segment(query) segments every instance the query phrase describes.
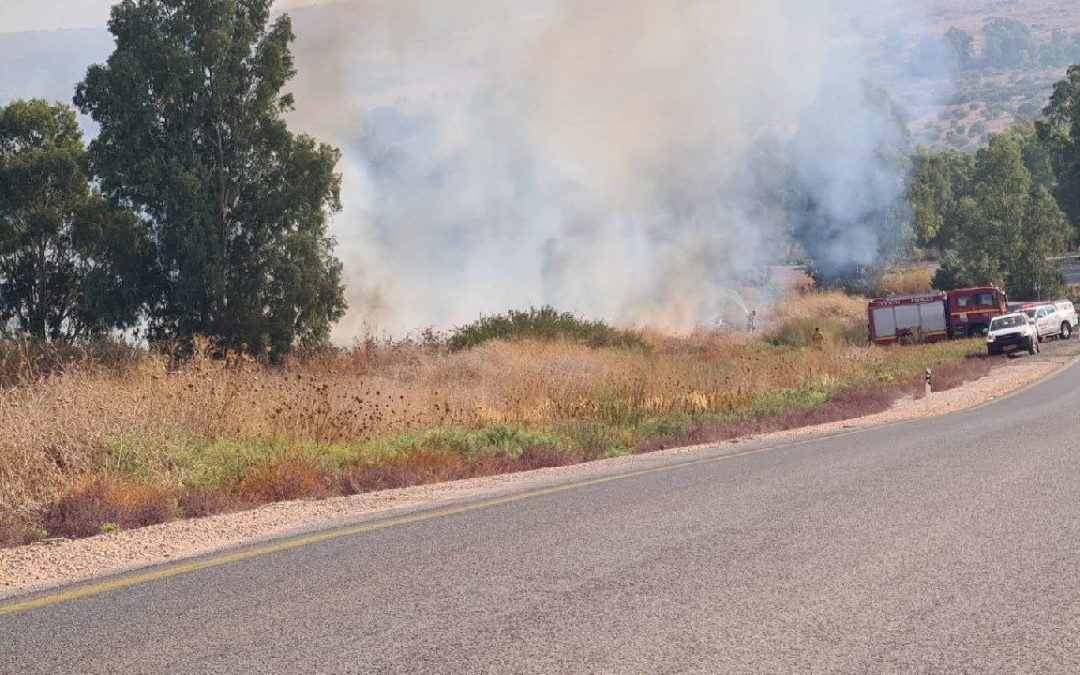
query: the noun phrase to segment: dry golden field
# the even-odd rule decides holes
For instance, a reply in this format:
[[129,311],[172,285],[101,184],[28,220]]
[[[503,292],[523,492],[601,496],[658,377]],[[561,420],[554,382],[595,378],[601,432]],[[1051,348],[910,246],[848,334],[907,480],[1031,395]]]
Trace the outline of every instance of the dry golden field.
[[[49,374],[35,372],[0,390],[0,539],[8,545],[44,536],[82,536],[117,527],[131,527],[285,499],[342,494],[561,464],[648,450],[680,442],[716,440],[768,428],[796,426],[821,416],[851,416],[880,409],[908,390],[923,367],[962,362],[980,346],[963,343],[882,349],[844,341],[863,324],[863,302],[838,294],[813,293],[776,309],[764,339],[704,332],[675,337],[644,331],[640,345],[599,348],[564,340],[495,341],[457,352],[438,344],[365,344],[271,367],[238,354],[222,361],[202,354],[177,366],[164,357],[141,355],[104,366],[95,358],[78,359]],[[823,324],[834,335],[826,349],[804,348],[806,325]]]

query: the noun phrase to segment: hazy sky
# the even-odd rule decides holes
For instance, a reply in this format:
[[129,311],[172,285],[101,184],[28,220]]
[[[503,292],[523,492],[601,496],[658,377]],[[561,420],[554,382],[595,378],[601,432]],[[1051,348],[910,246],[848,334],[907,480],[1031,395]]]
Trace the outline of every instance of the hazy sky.
[[[117,0],[0,0],[0,32],[16,32],[104,26],[107,21],[110,8]],[[282,10],[304,5],[317,4],[322,0],[277,0],[275,7]]]

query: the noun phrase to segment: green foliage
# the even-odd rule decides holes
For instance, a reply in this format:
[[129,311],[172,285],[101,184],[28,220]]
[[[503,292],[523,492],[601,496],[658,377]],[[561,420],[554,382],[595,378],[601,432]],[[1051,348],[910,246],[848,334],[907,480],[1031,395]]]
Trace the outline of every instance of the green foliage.
[[39,340],[66,341],[91,338],[108,330],[133,326],[154,285],[153,251],[133,213],[109,206],[101,195],[89,186],[86,154],[73,110],[35,100],[14,102],[0,108],[0,320],[13,323],[16,330],[29,333]]
[[118,532],[121,528],[118,524],[110,522],[105,522],[100,525],[99,530],[100,534],[106,534]]
[[290,47],[294,37],[287,15],[271,21],[271,0],[125,0],[113,8],[109,27],[117,46],[105,64],[92,66],[77,88],[75,103],[101,126],[90,148],[92,163],[105,191],[146,216],[167,283],[150,316],[154,337],[189,340],[196,335],[216,336],[229,345],[269,346],[281,353],[297,346],[314,347],[327,339],[331,325],[345,310],[340,264],[332,254],[333,242],[326,234],[328,215],[340,209],[340,176],[334,172],[340,152],[307,136],[291,134],[283,120],[294,100],[282,90],[295,73]]
[[986,20],[983,29],[983,39],[982,54],[984,64],[990,67],[1010,67],[1021,66],[1033,60],[1037,52],[1035,41],[1029,28],[1017,19],[995,17]]
[[511,310],[505,314],[483,317],[477,321],[455,330],[446,343],[454,351],[472,348],[493,340],[520,340],[524,339],[577,341],[596,347],[643,347],[646,343],[637,332],[616,329],[601,321],[592,321],[580,318],[569,312],[559,312],[548,305],[539,309],[531,308],[527,311]]
[[269,458],[281,454],[286,448],[282,439],[202,439],[185,437],[173,438],[163,444],[140,436],[126,436],[107,440],[100,468],[108,472],[148,479],[166,477],[178,484],[193,488],[219,491],[228,489],[239,481],[250,466],[262,464]]
[[640,438],[638,431],[646,422],[640,419],[630,422],[616,423],[610,420],[578,420],[568,424],[563,431],[571,440],[573,446],[608,457],[620,456],[628,453]]
[[909,193],[912,205],[915,242],[921,248],[945,250],[950,247],[962,221],[959,198],[968,191],[974,167],[974,158],[969,155],[952,151],[934,153],[921,149],[916,152],[915,168]]
[[985,355],[986,341],[979,339],[955,340],[902,347],[884,347],[890,350],[889,358],[882,360],[869,368],[863,381],[874,383],[894,383],[908,380],[913,374],[920,373],[927,367],[936,368],[943,365],[960,361],[972,357],[981,357]]
[[831,392],[825,390],[809,388],[775,389],[760,395],[754,401],[750,410],[751,415],[760,417],[781,415],[796,412],[803,412],[815,409],[823,405],[829,400]]
[[225,438],[175,437],[163,443],[140,436],[117,437],[107,440],[98,469],[103,472],[200,491],[232,493],[251,471],[283,457],[290,457],[331,473],[350,466],[385,463],[420,452],[454,452],[469,462],[498,452],[511,459],[517,459],[529,448],[567,450],[578,447],[573,437],[564,433],[554,433],[525,429],[519,426],[496,424],[481,429],[437,428],[402,433],[382,438],[325,444],[314,442],[299,442],[284,438],[249,437]]
[[1004,287],[1014,298],[1043,298],[1058,294],[1062,291],[1060,276],[1046,258],[1064,250],[1069,231],[1066,219],[1046,187],[1037,182],[1025,163],[1025,145],[1031,134],[1009,133],[990,136],[989,145],[977,153],[970,187],[959,201],[959,226],[942,266],[934,280],[935,286],[946,290],[957,287],[994,283]]
[[1045,111],[1046,120],[1038,124],[1038,137],[1048,150],[1057,176],[1056,196],[1060,205],[1069,218],[1074,228],[1080,228],[1080,65],[1073,65],[1068,70],[1065,79],[1057,82]]
[[[977,56],[975,50],[975,37],[970,33],[953,26],[943,35],[926,35],[911,53],[907,66],[917,73],[934,74],[945,63],[954,72],[1022,70],[1028,72],[1050,67],[1063,67],[1080,59],[1080,34],[1071,34],[1061,29],[1051,30],[1049,39],[1040,42],[1029,27],[1016,19],[995,17],[987,19],[982,30],[981,53]],[[1006,92],[1007,87],[997,83],[986,92],[996,100],[1002,101],[1017,97],[1015,92]],[[1029,80],[1019,83],[1023,86],[1031,84]]]
[[518,426],[496,424],[476,431],[457,429],[432,429],[424,432],[403,434],[391,438],[372,441],[361,449],[361,456],[368,459],[379,457],[384,458],[405,455],[421,450],[452,451],[469,461],[473,461],[483,456],[501,452],[513,459],[519,458],[525,449],[541,447],[556,449],[568,449],[572,444],[565,435],[526,430]]
[[1064,30],[1056,29],[1052,31],[1050,42],[1040,46],[1039,52],[1042,65],[1046,67],[1060,67],[1068,65],[1077,54],[1076,48],[1072,38],[1077,36],[1069,36]]
[[955,69],[960,70],[969,68],[972,64],[974,60],[973,52],[974,38],[970,33],[952,26],[945,35],[945,40],[948,44],[950,48],[951,64]]

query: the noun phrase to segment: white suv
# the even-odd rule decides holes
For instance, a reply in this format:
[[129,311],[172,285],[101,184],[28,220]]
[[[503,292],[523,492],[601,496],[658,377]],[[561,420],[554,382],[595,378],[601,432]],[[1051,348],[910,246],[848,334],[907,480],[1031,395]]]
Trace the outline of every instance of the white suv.
[[1035,323],[1023,312],[1017,312],[993,318],[991,322],[987,336],[987,348],[989,356],[999,355],[1007,351],[1015,349],[1025,349],[1032,355],[1038,354],[1040,337]]
[[1026,308],[1022,310],[1038,327],[1040,341],[1053,336],[1058,336],[1068,341],[1077,325],[1076,311],[1071,302],[1063,301],[1055,303],[1049,303]]

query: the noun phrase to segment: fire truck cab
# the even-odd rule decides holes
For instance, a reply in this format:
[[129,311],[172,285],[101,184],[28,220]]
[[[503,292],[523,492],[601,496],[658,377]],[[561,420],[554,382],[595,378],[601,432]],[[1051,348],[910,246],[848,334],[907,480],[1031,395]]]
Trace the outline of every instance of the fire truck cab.
[[1001,290],[993,285],[955,290],[948,293],[948,304],[950,336],[955,339],[985,335],[988,331],[991,322],[994,317],[1008,313],[1007,298]]

